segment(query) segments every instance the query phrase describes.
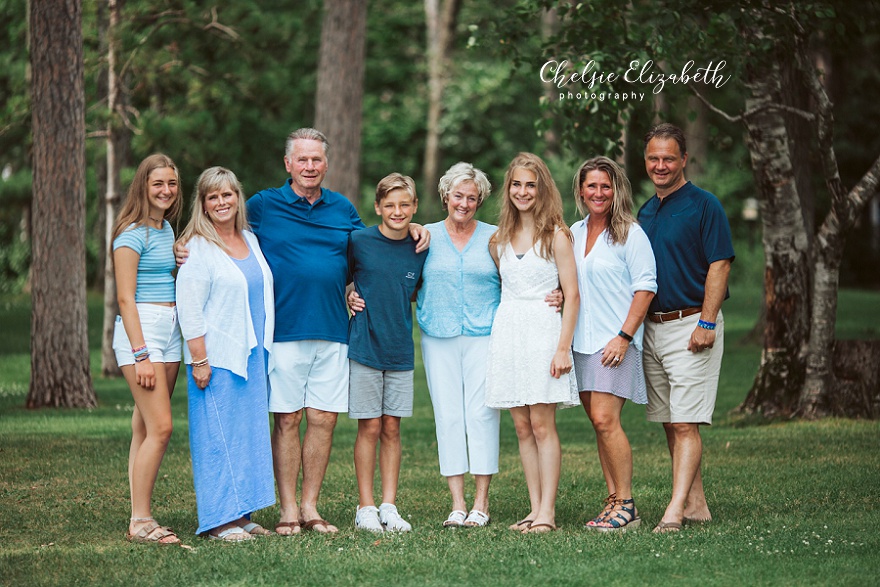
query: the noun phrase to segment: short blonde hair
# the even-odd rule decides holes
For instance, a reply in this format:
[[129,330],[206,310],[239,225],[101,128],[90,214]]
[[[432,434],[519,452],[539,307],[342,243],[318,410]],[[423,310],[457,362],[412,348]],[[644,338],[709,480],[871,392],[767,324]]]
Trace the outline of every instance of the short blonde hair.
[[394,172],[385,177],[377,183],[375,203],[380,204],[383,199],[392,191],[396,189],[402,189],[408,192],[412,196],[413,201],[417,201],[416,188],[414,180],[410,177]]

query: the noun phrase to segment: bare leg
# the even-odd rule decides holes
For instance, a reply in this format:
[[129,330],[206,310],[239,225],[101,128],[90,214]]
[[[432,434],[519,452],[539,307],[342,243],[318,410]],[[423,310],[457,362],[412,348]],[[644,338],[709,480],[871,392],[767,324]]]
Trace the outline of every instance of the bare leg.
[[627,437],[621,426],[620,418],[621,412],[626,400],[609,393],[593,392],[591,399],[591,409],[589,414],[597,436],[597,442],[600,447],[600,453],[605,455],[606,478],[611,477],[609,488],[613,487],[618,499],[632,499],[632,456],[631,447]]
[[378,418],[358,419],[358,431],[354,447],[354,460],[359,496],[359,507],[374,506],[373,488],[376,462],[376,449],[382,429],[382,420]]
[[454,510],[467,511],[467,504],[465,500],[464,487],[464,475],[455,475],[446,477],[453,503],[451,508]]
[[[123,366],[122,370],[131,390],[136,406],[136,417],[133,413],[133,441],[131,446],[129,467],[132,511],[130,516],[138,521],[130,521],[129,532],[133,534],[148,523],[147,519],[151,518],[151,498],[160,465],[173,429],[167,375],[163,364],[158,362],[155,366],[156,383],[152,390],[145,389],[138,385],[134,365]],[[180,542],[176,537],[168,537],[161,542]],[[143,434],[142,440],[136,446],[135,435],[139,438]]]
[[[305,408],[307,425],[302,447],[302,461],[303,475],[301,509],[301,514],[304,521],[308,521],[322,518],[317,510],[317,501],[329,461],[332,445],[333,433],[337,420],[338,414],[334,412],[327,412],[312,408]],[[319,532],[337,532],[338,528],[332,525],[318,525],[314,529]]]
[[402,453],[400,437],[400,417],[383,415],[381,422],[381,442],[379,451],[380,471],[382,486],[383,503],[395,504],[399,480]]
[[[600,464],[608,491],[608,496],[616,494],[616,488],[614,484],[614,480],[609,471],[607,463],[607,458],[597,432],[597,451]],[[592,423],[593,418],[592,413],[592,399],[593,393],[589,391],[581,391],[580,396],[581,402],[588,417]]]
[[707,507],[701,479],[699,473],[702,454],[702,443],[698,424],[684,423],[664,423],[664,428],[672,457],[673,473],[673,490],[671,500],[663,516],[662,521],[680,523],[684,516],[685,509],[692,498],[694,502],[694,511],[696,516],[705,519],[711,518]]
[[[529,494],[530,504],[530,512],[522,519],[535,520],[541,505],[541,481],[539,469],[538,449],[532,428],[529,407],[515,407],[510,410],[513,420],[518,440],[519,450]],[[515,524],[510,526],[510,529],[524,529]]]
[[489,510],[489,500],[488,496],[490,483],[493,475],[474,475],[475,483],[475,496],[473,509],[480,511],[484,513],[488,514]]
[[543,523],[555,527],[555,507],[561,464],[561,448],[556,427],[556,404],[537,404],[529,406],[531,426],[537,447],[540,482],[540,507],[536,514],[535,521],[532,525],[531,532],[541,532],[546,531],[547,527],[535,528]]
[[[274,413],[274,428],[272,434],[273,468],[279,493],[280,509],[280,523],[291,523],[298,522],[300,513],[297,503],[297,484],[301,463],[300,425],[302,417],[302,410],[292,413]],[[288,535],[299,531],[296,527],[291,528],[283,526],[277,529],[279,534]]]

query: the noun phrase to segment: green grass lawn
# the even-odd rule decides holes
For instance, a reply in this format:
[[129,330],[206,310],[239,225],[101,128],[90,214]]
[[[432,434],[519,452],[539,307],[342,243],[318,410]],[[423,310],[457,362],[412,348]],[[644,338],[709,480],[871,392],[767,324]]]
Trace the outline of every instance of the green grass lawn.
[[[563,462],[557,509],[560,532],[537,536],[516,535],[505,528],[527,510],[528,502],[510,416],[502,417],[501,471],[491,485],[491,526],[476,530],[445,530],[439,527],[451,507],[444,479],[439,474],[432,414],[422,369],[417,365],[415,414],[402,427],[404,453],[398,506],[415,528],[411,534],[378,537],[353,531],[357,495],[352,456],[356,424],[342,416],[320,504],[322,514],[342,529],[336,536],[273,537],[236,545],[212,542],[193,536],[197,524],[188,448],[185,381],[180,380],[173,402],[175,429],[154,494],[154,514],[161,523],[172,526],[191,549],[128,544],[124,539],[129,511],[126,468],[133,401],[123,380],[94,380],[100,407],[90,411],[24,410],[29,374],[29,301],[25,298],[0,298],[0,584],[6,585],[607,585],[670,584],[693,585],[880,585],[880,423],[831,419],[818,422],[774,422],[759,425],[730,413],[744,399],[758,364],[761,348],[737,342],[754,326],[761,292],[735,289],[725,306],[726,348],[714,426],[704,429],[704,477],[715,522],[674,535],[653,535],[649,530],[661,517],[671,489],[669,459],[661,426],[645,422],[643,408],[627,404],[624,423],[634,450],[634,491],[645,529],[623,535],[597,535],[581,528],[597,512],[605,495],[590,424],[580,408],[559,412]],[[859,338],[877,337],[880,326],[880,294],[846,291],[841,293],[838,335]],[[93,374],[98,372],[101,300],[90,297]],[[277,519],[277,507],[258,512],[254,519],[270,528]]]

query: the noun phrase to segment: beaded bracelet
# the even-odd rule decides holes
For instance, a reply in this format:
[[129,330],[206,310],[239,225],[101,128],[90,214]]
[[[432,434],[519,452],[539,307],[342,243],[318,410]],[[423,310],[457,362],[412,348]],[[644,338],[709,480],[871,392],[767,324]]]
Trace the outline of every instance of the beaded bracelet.
[[206,356],[205,358],[199,361],[193,361],[191,364],[193,368],[200,367],[208,365],[208,359]]
[[141,346],[136,348],[132,348],[131,351],[134,354],[136,354],[143,350],[147,349],[147,345],[145,344]]
[[633,342],[633,337],[622,330],[620,330],[618,334],[619,336],[623,338],[629,342]]
[[698,321],[698,326],[704,329],[709,330],[715,330],[717,324],[713,322],[709,322],[701,319],[699,320]]

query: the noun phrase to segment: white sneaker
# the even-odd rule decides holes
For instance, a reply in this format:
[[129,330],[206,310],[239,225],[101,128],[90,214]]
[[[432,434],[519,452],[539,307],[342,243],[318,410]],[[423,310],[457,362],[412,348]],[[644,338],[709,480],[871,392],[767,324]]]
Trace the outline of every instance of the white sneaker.
[[379,516],[380,510],[374,506],[366,506],[357,509],[355,521],[356,529],[362,530],[366,530],[371,532],[380,533],[384,532],[383,525],[380,521]]
[[384,503],[379,506],[379,517],[382,525],[386,531],[391,531],[408,532],[412,530],[411,524],[402,518],[394,504]]

